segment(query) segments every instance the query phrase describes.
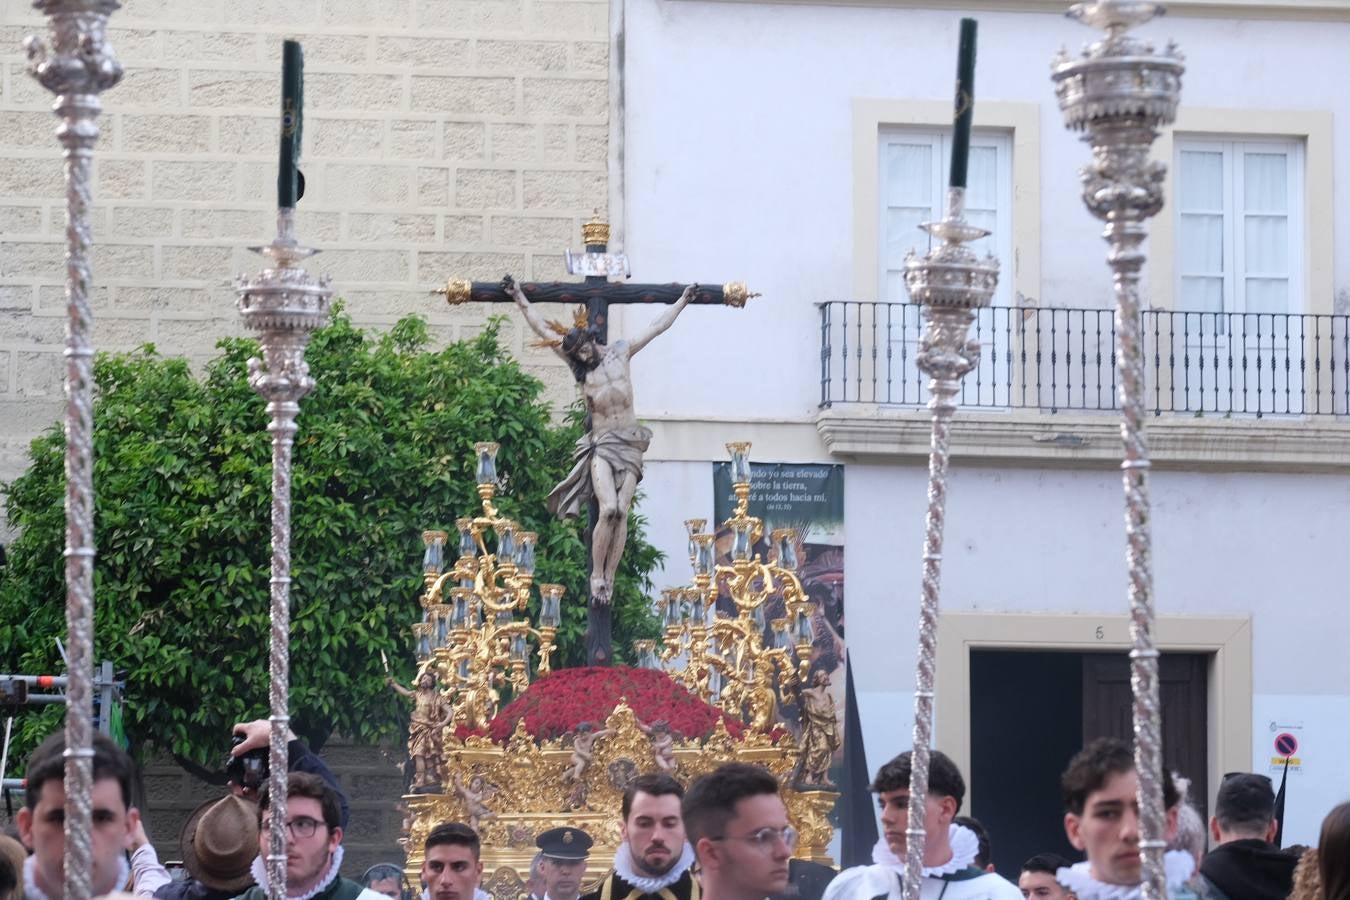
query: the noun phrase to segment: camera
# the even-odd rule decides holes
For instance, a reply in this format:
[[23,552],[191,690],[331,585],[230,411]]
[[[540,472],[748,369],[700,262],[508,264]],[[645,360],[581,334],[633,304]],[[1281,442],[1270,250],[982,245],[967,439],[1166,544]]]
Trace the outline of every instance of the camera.
[[[227,757],[225,768],[227,780],[236,784],[248,792],[256,793],[266,781],[269,774],[268,747],[261,747],[237,757],[233,756]],[[236,747],[246,739],[243,734],[234,734],[231,740],[232,747]]]

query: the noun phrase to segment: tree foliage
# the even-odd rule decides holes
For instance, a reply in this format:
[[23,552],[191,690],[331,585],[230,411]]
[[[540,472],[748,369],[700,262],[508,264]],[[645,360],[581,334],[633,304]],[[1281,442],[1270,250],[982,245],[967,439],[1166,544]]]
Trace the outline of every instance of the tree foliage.
[[[454,519],[477,509],[472,444],[483,439],[501,442],[499,509],[539,535],[537,580],[567,586],[557,666],[583,663],[586,571],[579,523],[552,520],[542,501],[567,471],[580,426],[577,409],[559,426],[540,397],[543,388],[500,347],[496,322],[473,339],[432,351],[424,322],[409,316],[378,337],[359,331],[341,311],[314,337],[306,355],[317,386],[301,403],[293,477],[291,709],[295,731],[319,746],[334,731],[365,741],[393,737],[406,709],[385,687],[380,650],[406,683],[413,671],[411,624],[420,620],[422,530],[453,529]],[[110,658],[127,682],[126,729],[135,747],[153,743],[186,759],[215,764],[224,755],[231,723],[266,714],[268,678],[271,452],[263,402],[246,384],[246,360],[259,352],[252,340],[226,339],[199,379],[182,359],[161,357],[149,346],[131,354],[99,355],[95,369],[96,659]],[[19,530],[0,578],[0,660],[24,673],[62,671],[54,638],[64,637],[63,435],[55,426],[31,444],[31,467],[5,489],[9,522]],[[658,629],[645,595],[660,554],[644,539],[643,519],[634,515],[615,594],[615,647],[618,654]],[[24,715],[26,743],[53,725],[52,715]]]

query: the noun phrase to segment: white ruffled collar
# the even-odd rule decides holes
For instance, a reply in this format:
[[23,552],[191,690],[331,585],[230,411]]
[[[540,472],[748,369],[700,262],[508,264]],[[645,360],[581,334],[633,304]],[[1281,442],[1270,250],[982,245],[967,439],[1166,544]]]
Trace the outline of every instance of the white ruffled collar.
[[[1142,885],[1129,886],[1108,884],[1098,881],[1089,874],[1089,863],[1085,861],[1057,870],[1056,880],[1083,900],[1138,900],[1142,895]],[[1164,873],[1168,893],[1172,894],[1189,880],[1195,871],[1194,857],[1188,852],[1181,849],[1164,853]]]
[[[37,860],[35,855],[29,855],[24,862],[23,870],[24,896],[33,900],[50,900],[47,894],[36,884],[36,864]],[[119,869],[117,879],[113,891],[119,891],[127,884],[130,874],[130,866],[125,856],[118,856]]]
[[[326,890],[339,875],[339,870],[344,854],[344,848],[340,843],[332,853],[328,867],[321,876],[315,887],[301,895],[287,894],[287,900],[309,900]],[[264,858],[260,855],[255,857],[251,865],[251,872],[255,882],[265,893],[269,892],[269,884]]]
[[[924,866],[921,870],[923,877],[940,877],[961,871],[972,865],[979,850],[978,838],[973,831],[953,822],[948,829],[948,839],[952,852],[951,858],[944,864],[937,866]],[[873,850],[873,860],[875,864],[889,868],[903,875],[906,867],[905,861],[894,855],[884,837],[879,839]]]
[[653,894],[673,884],[680,879],[693,863],[695,858],[693,851],[688,842],[684,844],[679,858],[673,867],[663,875],[656,877],[640,875],[635,871],[629,844],[625,841],[619,845],[615,853],[613,867],[617,875],[646,894]]

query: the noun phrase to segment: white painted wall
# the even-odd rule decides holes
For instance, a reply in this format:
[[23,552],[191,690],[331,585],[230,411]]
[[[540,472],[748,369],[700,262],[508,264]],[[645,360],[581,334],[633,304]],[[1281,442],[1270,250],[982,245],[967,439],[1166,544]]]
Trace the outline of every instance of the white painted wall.
[[[1350,709],[1350,660],[1339,619],[1345,593],[1331,574],[1343,551],[1343,526],[1350,513],[1350,478],[1332,475],[1220,474],[1157,472],[1153,478],[1156,599],[1159,615],[1251,615],[1253,636],[1254,764],[1270,741],[1268,708],[1305,719],[1315,738],[1303,788],[1291,794],[1289,842],[1316,843],[1315,827],[1333,801],[1350,798],[1350,772],[1339,761],[1350,758],[1350,728],[1336,726],[1337,710]],[[977,469],[956,463],[949,486],[942,604],[950,612],[1125,613],[1126,605],[1121,487],[1116,470]],[[922,466],[849,464],[845,473],[846,617],[854,625],[847,634],[864,726],[867,758],[874,767],[909,745],[926,475]],[[654,525],[652,535],[670,555],[664,586],[689,582],[684,546],[682,519],[711,512],[712,464],[654,462],[645,476],[643,511]]]
[[[746,281],[766,295],[743,310],[692,308],[633,365],[640,415],[658,425],[642,503],[655,540],[670,556],[661,586],[688,582],[682,520],[712,511],[711,462],[662,462],[697,420],[721,420],[730,441],[752,420],[809,421],[819,399],[819,322],[816,301],[851,298],[853,276],[853,99],[946,101],[951,95],[958,13],[879,7],[625,0],[625,244],[637,281]],[[1350,663],[1338,617],[1344,593],[1337,572],[1350,505],[1350,480],[1343,476],[1158,472],[1153,481],[1157,599],[1160,614],[1251,615],[1253,624],[1253,762],[1260,768],[1272,708],[1306,716],[1322,762],[1298,776],[1313,780],[1291,796],[1287,841],[1315,842],[1315,826],[1332,801],[1350,797],[1350,730],[1333,727],[1336,711],[1350,708]],[[950,611],[1124,613],[1126,603],[1121,489],[1117,470],[975,469],[956,462],[949,500],[943,604]],[[850,463],[846,470],[847,611],[855,626],[848,634],[870,762],[875,766],[909,744],[926,470],[920,465]],[[1076,173],[1088,151],[1064,129],[1049,78],[1049,61],[1063,44],[1075,50],[1094,33],[1053,14],[981,13],[977,98],[1040,105],[1042,207],[1040,305],[1105,306],[1110,298],[1099,225],[1083,210]],[[1145,33],[1159,42],[1175,37],[1188,57],[1182,102],[1199,107],[1348,110],[1340,88],[1350,76],[1350,24],[1177,18],[1152,23]],[[629,334],[651,318],[645,310],[625,309],[615,327]],[[1335,147],[1350,146],[1350,115],[1336,116]],[[1349,208],[1346,179],[1318,190],[1333,192],[1336,210]],[[1350,228],[1336,235],[1336,259],[1350,258]],[[1350,272],[1338,261],[1334,286],[1340,292]],[[757,443],[756,460],[775,461],[772,447]]]
[[[644,416],[682,415],[802,418],[811,414],[819,395],[818,300],[851,298],[853,194],[851,100],[859,97],[946,101],[952,93],[958,12],[909,9],[654,0],[626,0],[625,244],[637,281],[745,279],[765,294],[745,310],[689,309],[668,335],[648,349],[634,374]],[[1104,306],[1109,291],[1099,226],[1082,207],[1076,174],[1088,151],[1064,130],[1049,78],[1049,61],[1064,44],[1075,50],[1095,33],[1055,14],[980,13],[977,99],[1041,104],[1042,306]],[[1348,110],[1340,87],[1350,76],[1350,23],[1243,21],[1173,16],[1147,26],[1143,33],[1161,43],[1174,36],[1188,57],[1182,101],[1193,106]],[[1350,142],[1350,116],[1337,117],[1334,143],[1339,148]],[[1348,258],[1350,229],[1338,229],[1335,257]],[[649,314],[626,309],[619,326],[630,331]],[[1348,208],[1345,179],[1334,186],[1337,210]],[[1335,282],[1338,291],[1350,275],[1340,263]]]

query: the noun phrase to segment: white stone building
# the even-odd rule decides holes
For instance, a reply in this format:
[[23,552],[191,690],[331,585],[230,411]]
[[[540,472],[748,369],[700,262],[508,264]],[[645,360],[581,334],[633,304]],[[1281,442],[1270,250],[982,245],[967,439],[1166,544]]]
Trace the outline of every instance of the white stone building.
[[[1001,868],[1044,845],[1059,823],[1055,776],[1086,733],[1122,727],[1123,663],[1092,654],[1129,646],[1118,438],[1111,393],[1110,288],[1100,224],[1083,209],[1076,172],[1089,153],[1063,126],[1049,77],[1052,56],[1096,37],[1060,14],[1067,4],[1036,0],[788,4],[626,0],[611,26],[622,33],[623,240],[638,281],[745,279],[764,295],[743,311],[692,309],[634,364],[640,413],[656,431],[643,508],[669,557],[667,582],[685,582],[683,518],[712,515],[711,468],[727,439],[752,439],[758,462],[836,462],[845,465],[846,636],[859,692],[868,761],[873,768],[909,744],[929,432],[913,362],[915,308],[825,301],[904,301],[903,252],[926,238],[913,225],[941,213],[958,18],[980,19],[971,200],[1003,267],[997,309],[980,320],[986,355],[957,419],[948,507],[936,740],[968,773],[974,812],[991,826]],[[1150,392],[1158,636],[1164,650],[1168,756],[1196,780],[1197,803],[1207,808],[1224,771],[1272,771],[1273,737],[1288,730],[1301,741],[1290,783],[1285,842],[1314,843],[1322,814],[1350,794],[1350,669],[1341,632],[1340,528],[1350,515],[1345,328],[1350,191],[1343,178],[1350,119],[1341,89],[1350,6],[1340,2],[1182,2],[1143,31],[1160,44],[1173,37],[1187,55],[1181,115],[1156,148],[1170,168],[1167,207],[1150,226],[1145,329]],[[626,310],[616,329],[634,331],[645,312]]]

